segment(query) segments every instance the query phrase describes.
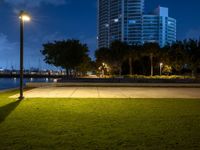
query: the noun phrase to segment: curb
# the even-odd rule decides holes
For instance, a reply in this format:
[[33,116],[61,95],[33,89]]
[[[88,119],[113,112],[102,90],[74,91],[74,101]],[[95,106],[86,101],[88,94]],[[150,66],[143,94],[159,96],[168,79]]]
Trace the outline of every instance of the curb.
[[0,90],[0,93],[8,92],[13,90],[17,90],[19,88],[10,88],[12,89],[8,89]]

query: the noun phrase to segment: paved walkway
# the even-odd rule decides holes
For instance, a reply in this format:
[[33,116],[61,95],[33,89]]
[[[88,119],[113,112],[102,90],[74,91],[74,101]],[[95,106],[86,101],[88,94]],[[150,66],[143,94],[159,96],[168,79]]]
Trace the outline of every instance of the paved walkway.
[[[133,87],[43,87],[39,88],[36,88],[28,91],[23,94],[27,98],[200,98],[200,88],[155,88],[145,87],[141,88]],[[10,98],[17,98],[18,96],[19,95],[15,95]]]

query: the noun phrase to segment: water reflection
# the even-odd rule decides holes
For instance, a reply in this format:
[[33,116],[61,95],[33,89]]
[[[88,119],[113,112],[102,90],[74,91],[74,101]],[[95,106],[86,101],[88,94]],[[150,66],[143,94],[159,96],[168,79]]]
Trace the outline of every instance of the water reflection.
[[[0,90],[14,88],[19,87],[19,78],[0,78]],[[56,80],[56,83],[58,79],[55,80],[54,78],[24,78],[24,83],[31,82],[44,82],[48,83],[49,82],[55,82]]]
[[17,78],[14,78],[14,83],[17,83]]

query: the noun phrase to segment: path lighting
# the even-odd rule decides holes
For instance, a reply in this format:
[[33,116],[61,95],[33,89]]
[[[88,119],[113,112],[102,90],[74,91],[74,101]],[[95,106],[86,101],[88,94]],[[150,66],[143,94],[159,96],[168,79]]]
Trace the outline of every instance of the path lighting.
[[98,67],[99,71],[101,71],[102,78],[103,77],[104,77],[106,73],[108,73],[110,71],[110,67],[108,66],[109,65],[103,62],[99,68]]
[[23,93],[23,78],[24,74],[23,76],[24,68],[24,24],[25,22],[29,22],[31,19],[27,12],[23,11],[20,11],[19,17],[20,21],[20,95],[19,99],[22,100],[24,98]]
[[160,77],[162,74],[163,63],[160,63]]

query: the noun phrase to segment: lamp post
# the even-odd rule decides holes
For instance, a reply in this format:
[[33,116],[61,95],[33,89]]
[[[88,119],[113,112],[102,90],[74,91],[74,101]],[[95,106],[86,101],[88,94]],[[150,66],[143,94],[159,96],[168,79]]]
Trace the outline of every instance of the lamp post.
[[22,100],[24,98],[23,93],[23,84],[24,68],[24,57],[23,59],[24,55],[24,22],[26,22],[30,21],[31,18],[30,17],[25,11],[20,11],[19,17],[20,21],[20,94],[19,99]]
[[162,75],[162,71],[163,63],[160,63],[160,77]]

